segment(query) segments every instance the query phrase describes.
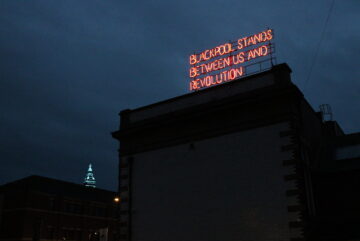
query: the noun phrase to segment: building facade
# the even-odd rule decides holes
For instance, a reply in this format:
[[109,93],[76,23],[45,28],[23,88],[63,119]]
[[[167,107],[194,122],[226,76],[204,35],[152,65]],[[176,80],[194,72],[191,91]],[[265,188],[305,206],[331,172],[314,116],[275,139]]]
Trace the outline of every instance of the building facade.
[[[121,222],[120,237],[122,241],[224,241],[241,240],[272,241],[329,240],[323,220],[327,218],[320,213],[328,212],[321,203],[328,193],[323,193],[320,183],[322,179],[320,174],[334,157],[331,151],[340,136],[346,136],[335,122],[324,122],[321,112],[316,112],[308,103],[301,92],[291,81],[291,69],[285,64],[280,64],[267,71],[217,86],[132,110],[125,110],[121,112],[120,130],[113,132],[113,137],[120,141],[119,157],[120,167]],[[337,238],[344,238],[339,230]],[[339,207],[334,204],[334,210]]]
[[101,239],[111,241],[117,239],[118,209],[118,204],[114,203],[115,192],[105,190],[62,181],[39,176],[32,176],[10,183],[0,186],[0,240],[8,241],[13,240],[50,240],[72,240],[77,241],[100,240],[100,236],[108,239]]

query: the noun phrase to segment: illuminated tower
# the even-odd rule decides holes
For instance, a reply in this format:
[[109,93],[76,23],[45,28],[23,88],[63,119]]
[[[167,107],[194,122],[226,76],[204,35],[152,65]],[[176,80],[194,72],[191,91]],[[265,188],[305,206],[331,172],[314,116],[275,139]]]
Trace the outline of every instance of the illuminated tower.
[[96,181],[92,170],[92,166],[90,163],[88,169],[84,182],[85,187],[86,186],[95,188],[96,186]]

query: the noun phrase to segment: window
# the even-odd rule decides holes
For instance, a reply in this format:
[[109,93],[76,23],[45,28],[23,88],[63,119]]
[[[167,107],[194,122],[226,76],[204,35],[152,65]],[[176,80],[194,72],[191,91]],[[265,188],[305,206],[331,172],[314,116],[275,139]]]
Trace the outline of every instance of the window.
[[47,238],[49,239],[53,239],[54,238],[55,228],[51,226],[48,226],[47,229],[46,234],[47,232]]
[[358,158],[360,157],[360,145],[352,145],[350,146],[346,146],[337,148],[336,151],[336,158],[337,160],[341,159],[345,159]]
[[49,203],[49,209],[51,210],[55,210],[55,198],[50,198]]
[[82,212],[82,208],[81,204],[72,202],[65,202],[64,211],[67,212],[77,214],[81,214]]

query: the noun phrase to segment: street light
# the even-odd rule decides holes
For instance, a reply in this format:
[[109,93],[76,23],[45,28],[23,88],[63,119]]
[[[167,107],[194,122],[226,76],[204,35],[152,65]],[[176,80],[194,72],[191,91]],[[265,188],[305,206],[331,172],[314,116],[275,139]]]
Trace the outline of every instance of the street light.
[[116,227],[117,225],[116,234],[116,240],[119,240],[120,227],[119,224],[120,226],[119,218],[120,212],[119,207],[121,200],[122,199],[118,196],[115,196],[114,199],[114,201],[116,205]]

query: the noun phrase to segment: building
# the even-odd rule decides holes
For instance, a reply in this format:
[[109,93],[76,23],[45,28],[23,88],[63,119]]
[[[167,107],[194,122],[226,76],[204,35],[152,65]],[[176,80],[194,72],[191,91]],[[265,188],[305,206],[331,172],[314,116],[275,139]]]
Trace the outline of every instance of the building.
[[75,240],[79,241],[98,240],[100,235],[107,236],[109,241],[115,240],[118,220],[117,216],[118,212],[118,204],[113,201],[116,194],[117,193],[105,190],[53,179],[39,176],[31,176],[0,186],[0,239],[5,241],[14,240]]
[[314,221],[315,236],[314,240],[360,240],[360,140],[360,133],[344,134],[340,127],[333,121],[324,122],[325,136],[324,140],[325,152],[323,152],[323,156],[318,163],[314,163],[312,169],[313,182],[317,214]]
[[[346,148],[341,149],[352,137],[343,133],[335,121],[324,121],[322,113],[314,110],[306,100],[301,92],[291,81],[291,70],[286,64],[274,65],[270,70],[200,91],[191,93],[133,110],[125,110],[121,112],[120,129],[112,133],[113,137],[120,141],[119,157],[120,167],[121,222],[120,237],[122,241],[225,241],[239,240],[274,241],[326,240],[330,236],[338,240],[346,240],[340,230],[331,230],[337,234],[328,235],[323,220],[327,218],[335,219],[338,217],[323,215],[330,212],[327,207],[321,203],[327,198],[337,195],[334,187],[325,180],[333,175],[342,175],[335,166],[332,173],[322,173],[330,163],[346,153]],[[335,202],[329,206],[341,213],[341,208]],[[340,178],[346,187],[349,181]],[[345,215],[341,221],[351,220]],[[357,156],[352,162],[359,164]],[[360,238],[354,234],[349,239]],[[358,133],[354,138],[358,144]],[[358,181],[358,174],[354,174],[354,178]],[[328,191],[324,191],[323,185],[328,187]],[[358,219],[354,217],[353,226]]]

